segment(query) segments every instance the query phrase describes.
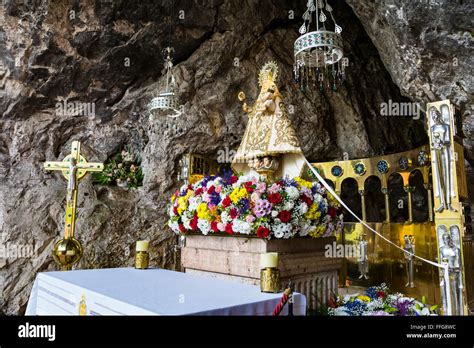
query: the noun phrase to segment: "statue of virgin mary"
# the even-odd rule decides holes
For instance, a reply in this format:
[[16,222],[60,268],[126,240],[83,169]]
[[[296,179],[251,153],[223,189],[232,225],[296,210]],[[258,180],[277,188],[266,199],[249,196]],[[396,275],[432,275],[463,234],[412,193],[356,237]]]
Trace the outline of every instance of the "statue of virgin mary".
[[[243,110],[249,115],[248,123],[242,141],[234,158],[232,166],[236,171],[245,174],[257,173],[269,178],[288,176],[292,178],[300,175],[304,162],[304,157],[295,131],[289,119],[281,96],[275,83],[278,76],[278,66],[272,61],[265,64],[259,74],[259,83],[261,90],[257,100],[251,108],[243,103]],[[240,101],[245,101],[245,94],[240,91],[239,96]]]

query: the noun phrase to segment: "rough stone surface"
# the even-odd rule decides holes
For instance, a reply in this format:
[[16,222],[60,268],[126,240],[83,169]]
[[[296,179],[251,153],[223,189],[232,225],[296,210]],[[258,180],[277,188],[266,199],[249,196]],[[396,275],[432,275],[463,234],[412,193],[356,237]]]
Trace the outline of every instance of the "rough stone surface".
[[[36,272],[55,269],[50,253],[53,243],[62,235],[66,185],[57,173],[44,173],[41,163],[46,160],[60,160],[68,153],[72,140],[80,140],[88,160],[104,161],[127,144],[132,145],[143,158],[144,186],[136,190],[94,186],[88,178],[80,186],[77,236],[85,246],[85,256],[77,267],[120,267],[132,264],[134,242],[140,238],[150,238],[152,247],[152,266],[175,268],[174,238],[165,225],[167,199],[177,185],[178,159],[183,153],[192,152],[215,156],[219,150],[236,149],[245,128],[246,119],[236,98],[238,92],[243,89],[251,100],[257,95],[256,75],[264,62],[275,59],[280,65],[280,89],[286,103],[295,107],[291,117],[309,159],[320,161],[341,158],[345,152],[352,158],[406,150],[427,142],[422,122],[404,118],[380,117],[380,103],[388,101],[426,101],[450,97],[466,116],[465,131],[468,138],[466,158],[474,165],[472,132],[474,122],[469,108],[472,91],[472,40],[467,28],[471,9],[459,2],[437,1],[426,10],[420,1],[349,2],[355,11],[343,2],[334,3],[335,14],[344,30],[345,51],[350,61],[347,84],[337,93],[300,92],[291,81],[292,49],[306,1],[299,1],[294,9],[285,1],[175,1],[175,13],[184,8],[184,20],[176,18],[173,39],[177,77],[185,113],[180,119],[150,122],[145,106],[159,86],[163,86],[161,49],[167,45],[167,9],[162,2],[98,1],[58,1],[38,0],[23,2],[5,0],[0,8],[0,223],[2,243],[14,245],[33,245],[35,257],[0,259],[0,307],[5,314],[23,313]],[[61,100],[95,104],[94,117],[58,115],[56,103]],[[453,57],[458,57],[458,67],[449,66]],[[288,10],[295,10],[295,21],[288,17]],[[403,8],[402,19],[398,19],[397,8]]]

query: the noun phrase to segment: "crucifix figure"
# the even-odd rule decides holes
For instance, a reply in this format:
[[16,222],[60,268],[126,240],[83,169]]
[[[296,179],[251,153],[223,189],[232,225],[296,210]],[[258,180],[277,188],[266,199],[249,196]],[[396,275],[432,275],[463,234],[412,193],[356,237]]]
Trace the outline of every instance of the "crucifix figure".
[[74,141],[71,148],[71,153],[64,158],[62,162],[45,162],[44,165],[45,170],[50,170],[61,171],[63,176],[68,180],[67,187],[66,206],[65,229],[64,238],[57,242],[54,247],[53,256],[56,262],[60,265],[62,270],[69,270],[74,263],[78,262],[82,255],[82,246],[78,240],[74,238],[77,198],[78,182],[89,172],[99,172],[103,170],[103,163],[90,163],[80,154],[80,142]]
[[434,153],[434,158],[436,162],[433,168],[436,175],[436,182],[437,190],[440,201],[440,206],[435,209],[436,212],[441,212],[446,209],[452,211],[456,211],[451,204],[452,181],[451,174],[451,167],[452,163],[451,152],[450,126],[443,119],[442,115],[436,108],[432,107],[429,112],[432,122],[430,130],[432,137],[432,145]]

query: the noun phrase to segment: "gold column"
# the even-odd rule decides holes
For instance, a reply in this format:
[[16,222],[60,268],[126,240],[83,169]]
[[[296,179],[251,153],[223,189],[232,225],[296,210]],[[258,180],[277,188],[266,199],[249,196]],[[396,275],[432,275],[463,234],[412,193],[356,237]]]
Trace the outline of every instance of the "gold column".
[[368,220],[366,218],[366,209],[365,194],[365,190],[360,190],[358,191],[361,197],[361,201],[362,215],[362,220],[364,221]]
[[412,194],[415,188],[415,187],[407,185],[407,186],[404,187],[405,192],[407,192],[408,196],[408,222],[412,223],[413,221],[413,207],[412,198]]
[[385,201],[385,205],[386,217],[385,222],[390,222],[390,205],[388,189],[387,187],[383,187],[381,190],[384,195]]

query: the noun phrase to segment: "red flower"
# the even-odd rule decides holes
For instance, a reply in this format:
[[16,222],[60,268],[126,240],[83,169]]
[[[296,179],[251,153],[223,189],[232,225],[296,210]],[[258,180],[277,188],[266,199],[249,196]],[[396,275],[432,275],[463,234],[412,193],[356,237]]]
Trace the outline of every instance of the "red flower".
[[213,232],[217,232],[219,231],[217,226],[217,222],[213,221],[215,222],[211,222],[211,229]]
[[386,296],[385,292],[383,291],[378,291],[377,294],[378,297],[381,298],[385,298]]
[[309,206],[308,207],[313,203],[313,200],[309,197],[308,196],[303,194],[303,195],[300,196],[300,199]]
[[203,190],[202,189],[200,186],[197,190],[196,188],[195,195],[197,195],[201,194]]
[[230,234],[234,234],[232,223],[228,223],[225,227],[225,229],[226,233]]
[[291,212],[287,211],[288,210],[283,210],[278,214],[278,218],[284,223],[286,223],[290,221],[292,217]]
[[328,215],[332,216],[330,217],[333,218],[337,215],[337,209],[333,207],[332,207],[328,209]]
[[237,182],[238,181],[238,177],[234,175],[235,176],[231,176],[230,182],[232,183],[230,184],[233,184]]
[[173,210],[174,215],[178,215],[178,211],[176,205],[175,207],[174,205]]
[[269,194],[267,199],[268,199],[269,202],[273,204],[277,204],[281,202],[282,200],[282,198],[280,194],[279,193],[275,193],[273,194]]
[[213,185],[210,187],[209,188],[207,192],[210,194],[214,193],[215,191],[215,186]]
[[192,230],[196,230],[197,228],[198,219],[197,215],[194,215],[193,219],[190,222],[190,226]]
[[193,188],[191,184],[190,183],[187,187],[187,190],[193,190]]
[[255,187],[254,188],[255,184],[254,186],[251,182],[248,182],[244,183],[244,186],[246,190],[248,193],[252,193],[253,192]]
[[179,224],[179,229],[181,233],[185,233],[186,231],[186,230],[183,224]]
[[269,235],[270,231],[269,229],[263,226],[259,226],[257,230],[257,236],[260,238],[265,238]]
[[228,196],[226,197],[222,200],[222,204],[224,207],[228,207],[232,202],[230,198]]
[[232,208],[229,213],[230,217],[233,219],[237,218],[238,216],[238,210],[236,208]]

